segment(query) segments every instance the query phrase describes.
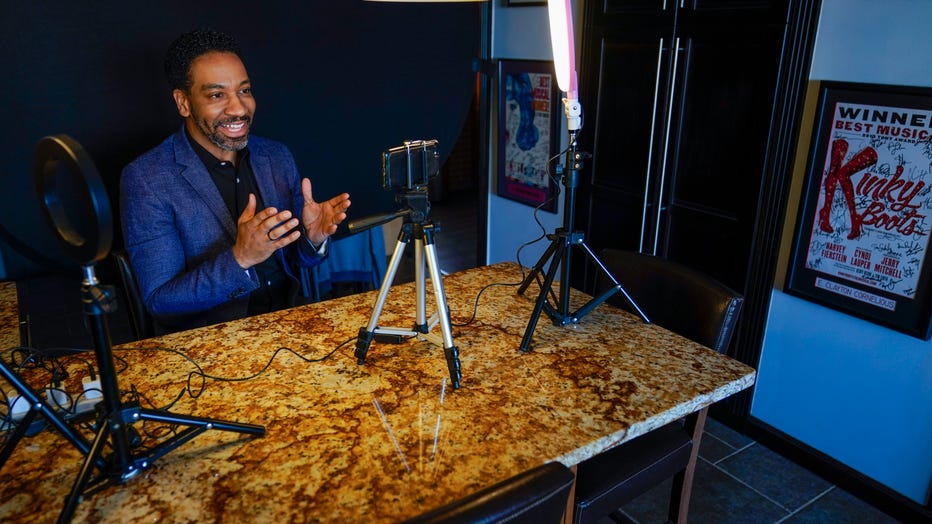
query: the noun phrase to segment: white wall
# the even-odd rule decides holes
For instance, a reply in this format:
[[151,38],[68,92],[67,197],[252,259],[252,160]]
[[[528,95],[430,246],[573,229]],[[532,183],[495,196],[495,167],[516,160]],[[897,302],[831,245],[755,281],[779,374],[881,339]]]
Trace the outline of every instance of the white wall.
[[[493,3],[491,59],[540,60],[552,60],[552,51],[549,34],[549,22],[546,7],[507,7],[497,1]],[[544,230],[535,221],[532,207],[497,196],[493,189],[489,195],[487,263],[495,263],[505,261],[516,261],[516,255],[520,246],[541,236],[545,232],[551,232],[562,224],[562,192],[557,214],[541,211],[537,215]],[[545,239],[521,250],[520,261],[524,266],[534,266],[549,243]],[[496,135],[493,131],[490,135],[493,139],[491,154],[490,187],[495,188],[497,149],[494,144]],[[493,110],[491,121],[494,129],[498,111]],[[560,141],[565,146],[566,139],[565,135]],[[581,143],[579,148],[586,149]]]
[[[780,282],[774,290],[751,412],[758,419],[922,504],[932,483],[932,344],[782,293]],[[902,85],[932,86],[932,0],[823,0],[810,79]],[[809,147],[807,135],[801,140],[785,230],[782,257],[785,265],[797,209],[804,161]],[[810,116],[813,104],[811,88],[807,103]],[[804,119],[806,129],[811,126],[812,118]]]

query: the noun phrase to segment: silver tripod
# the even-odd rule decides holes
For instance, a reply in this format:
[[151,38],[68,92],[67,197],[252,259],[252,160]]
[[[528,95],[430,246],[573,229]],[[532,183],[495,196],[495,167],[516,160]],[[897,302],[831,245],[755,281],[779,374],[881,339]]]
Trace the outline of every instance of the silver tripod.
[[[413,336],[443,347],[453,389],[459,388],[461,376],[458,348],[454,345],[448,307],[446,302],[439,264],[434,243],[434,234],[440,231],[439,225],[435,225],[426,218],[429,211],[429,203],[426,192],[417,191],[407,193],[402,197],[408,204],[407,209],[392,216],[401,216],[404,220],[395,249],[390,261],[368,324],[360,329],[357,339],[355,354],[358,364],[363,365],[372,340],[400,343],[405,336]],[[378,321],[402,258],[405,248],[413,237],[414,243],[416,298],[416,319],[413,328],[409,329],[378,326]],[[425,260],[432,284],[436,306],[436,310],[428,320],[426,312],[426,291]],[[441,330],[440,337],[429,332],[439,323]]]

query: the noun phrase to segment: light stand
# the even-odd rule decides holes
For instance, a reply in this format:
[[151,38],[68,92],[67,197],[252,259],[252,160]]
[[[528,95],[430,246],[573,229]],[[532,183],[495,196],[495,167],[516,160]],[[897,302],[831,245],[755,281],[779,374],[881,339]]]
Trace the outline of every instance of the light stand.
[[[648,318],[627,292],[585,242],[584,233],[574,230],[575,200],[583,154],[578,151],[577,135],[582,123],[582,110],[578,98],[570,0],[549,0],[551,36],[554,52],[554,62],[558,84],[566,94],[563,101],[569,134],[569,144],[567,149],[563,184],[566,189],[564,193],[563,226],[547,236],[552,242],[518,288],[518,294],[523,294],[534,280],[539,281],[539,276],[549,261],[547,271],[520,346],[522,352],[529,352],[531,340],[541,312],[545,312],[556,326],[578,323],[580,319],[613,295],[620,292],[644,322],[649,322]],[[571,267],[571,246],[580,247],[594,264],[614,285],[596,297],[592,298],[575,311],[571,312],[569,303]],[[548,300],[559,267],[560,270],[560,291],[557,309]]]
[[[65,135],[42,138],[36,149],[34,171],[37,191],[49,222],[70,254],[83,267],[82,300],[87,321],[95,346],[95,355],[101,384],[102,408],[98,409],[97,432],[91,445],[26,386],[19,392],[33,404],[26,418],[33,419],[35,410],[47,417],[86,457],[59,518],[59,522],[69,522],[82,497],[96,492],[113,483],[123,483],[149,467],[157,459],[208,429],[215,429],[264,436],[265,427],[173,414],[167,411],[143,409],[136,403],[123,403],[120,397],[106,315],[114,306],[112,288],[99,285],[93,266],[109,254],[112,240],[112,218],[107,194],[92,162],[79,144]],[[59,161],[64,162],[71,173],[84,180],[87,191],[77,210],[66,210],[56,186],[56,169]],[[134,450],[137,434],[131,425],[141,421],[150,421],[187,427],[156,446],[143,450]],[[85,214],[85,219],[93,226],[87,238],[75,229],[68,218],[76,212]],[[104,454],[108,444],[112,452]],[[8,372],[4,367],[4,376],[9,379]],[[9,454],[5,447],[3,459]]]
[[[359,365],[364,364],[372,340],[396,343],[401,342],[405,336],[413,336],[443,347],[453,389],[459,389],[461,374],[458,348],[454,345],[448,307],[445,296],[433,235],[440,232],[440,227],[428,219],[430,206],[426,183],[427,175],[417,184],[410,184],[411,175],[409,166],[408,182],[396,195],[396,201],[405,203],[405,208],[394,213],[363,218],[349,224],[348,228],[353,234],[400,217],[404,220],[396,245],[388,266],[367,326],[360,328],[356,344],[355,356]],[[406,247],[413,237],[415,245],[415,261],[416,309],[414,326],[410,329],[378,326],[378,319],[384,306]],[[426,292],[425,262],[430,275],[436,306],[436,310],[429,320],[426,316]],[[440,338],[429,332],[439,322],[441,329]],[[408,166],[412,165],[409,157]]]

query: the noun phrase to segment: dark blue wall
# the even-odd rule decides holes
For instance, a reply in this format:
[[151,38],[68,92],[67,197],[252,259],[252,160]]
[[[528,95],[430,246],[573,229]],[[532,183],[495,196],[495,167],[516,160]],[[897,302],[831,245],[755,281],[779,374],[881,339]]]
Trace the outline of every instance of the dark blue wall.
[[[235,35],[240,41],[258,104],[253,133],[281,140],[291,147],[301,172],[312,179],[318,199],[348,190],[353,198],[352,219],[397,208],[392,194],[381,189],[380,152],[407,139],[435,138],[440,141],[442,157],[446,158],[465,120],[475,85],[472,62],[478,55],[480,13],[478,3],[408,4],[340,0],[242,2],[238,1],[80,2],[58,0],[38,2],[2,2],[0,9],[0,50],[4,72],[0,88],[2,127],[0,178],[0,251],[8,279],[70,268],[71,263],[46,223],[36,197],[32,174],[32,156],[35,145],[43,136],[67,134],[82,144],[93,160],[111,196],[115,222],[118,176],[124,165],[174,131],[181,125],[162,72],[162,59],[168,43],[182,32],[206,25]],[[123,244],[117,228],[113,243]]]

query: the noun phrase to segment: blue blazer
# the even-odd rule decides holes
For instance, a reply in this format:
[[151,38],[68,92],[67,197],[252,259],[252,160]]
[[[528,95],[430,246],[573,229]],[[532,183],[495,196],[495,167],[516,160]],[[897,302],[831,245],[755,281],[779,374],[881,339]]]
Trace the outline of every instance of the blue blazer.
[[[171,330],[186,329],[244,317],[247,311],[249,293],[260,286],[254,269],[242,270],[234,259],[232,251],[237,232],[236,219],[232,217],[208,171],[191,146],[183,125],[181,130],[132,162],[122,171],[120,187],[120,214],[126,248],[147,308],[161,326]],[[263,203],[280,210],[288,208],[300,218],[303,205],[301,179],[290,151],[281,143],[255,136],[249,136],[250,160]],[[275,252],[291,278],[296,280],[297,268],[317,266],[323,259],[305,238]]]

